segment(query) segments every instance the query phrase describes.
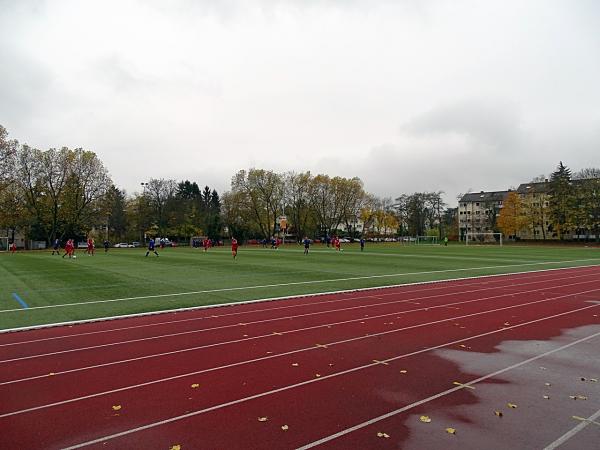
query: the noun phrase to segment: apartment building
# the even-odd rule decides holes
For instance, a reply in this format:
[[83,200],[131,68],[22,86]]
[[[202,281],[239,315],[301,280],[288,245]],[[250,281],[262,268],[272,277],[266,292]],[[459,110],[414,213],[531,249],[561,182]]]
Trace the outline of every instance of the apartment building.
[[504,201],[510,190],[508,191],[499,191],[471,193],[464,194],[459,201],[458,212],[459,234],[461,241],[467,232],[494,232],[496,227],[496,221]]

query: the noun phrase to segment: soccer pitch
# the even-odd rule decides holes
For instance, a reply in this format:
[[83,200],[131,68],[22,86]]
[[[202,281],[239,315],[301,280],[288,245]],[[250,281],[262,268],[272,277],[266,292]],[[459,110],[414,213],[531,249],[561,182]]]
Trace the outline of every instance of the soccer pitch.
[[76,260],[52,256],[49,251],[0,254],[0,271],[2,282],[0,301],[0,329],[6,329],[208,305],[419,282],[600,264],[599,248],[547,246],[429,246],[407,246],[391,243],[368,245],[363,253],[357,245],[345,245],[341,253],[319,244],[311,246],[310,255],[304,255],[302,246],[288,244],[277,250],[265,249],[259,246],[240,246],[237,260],[233,261],[229,247],[213,248],[208,252],[189,248],[168,248],[160,251],[160,257],[145,255],[145,249],[112,249],[107,253],[100,251],[91,257],[79,250]]

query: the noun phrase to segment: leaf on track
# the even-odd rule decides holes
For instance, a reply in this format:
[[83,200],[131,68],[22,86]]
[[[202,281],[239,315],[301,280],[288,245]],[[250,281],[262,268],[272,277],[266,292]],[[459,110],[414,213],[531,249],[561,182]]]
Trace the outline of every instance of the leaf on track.
[[546,382],[545,384],[544,382],[545,386],[549,386],[547,387],[551,386],[551,383]]
[[500,411],[496,410],[495,412],[494,410],[494,414],[499,417],[502,417],[503,415],[504,414]]
[[281,425],[281,429],[284,431],[287,431],[289,429],[288,425],[284,425],[282,427]]
[[292,366],[297,367],[300,365],[297,363],[292,363]]
[[517,405],[513,403],[509,403],[511,402],[507,403],[507,405],[509,408],[516,409],[517,407]]
[[114,411],[118,411],[122,409],[122,406],[120,405],[113,405],[112,408]]
[[549,399],[551,398],[547,395],[544,395],[543,398],[545,399]]
[[170,450],[181,450],[181,445],[177,444],[170,447]]
[[406,374],[407,372],[407,370],[403,369],[399,371],[401,372],[399,373]]
[[47,375],[50,376],[55,376],[55,373],[51,372]]
[[317,378],[321,377],[322,376],[318,373],[316,373],[315,376]]
[[589,381],[594,382],[598,382],[598,379],[594,378],[590,378]]
[[268,421],[268,417],[259,417],[258,420],[260,422],[264,422]]
[[195,383],[191,385],[191,389],[192,388],[194,389],[199,388],[200,385],[197,383]]
[[452,434],[456,434],[456,429],[451,427],[449,427],[445,429],[447,433]]
[[587,400],[588,398],[588,397],[583,395],[579,395],[578,394],[577,399],[582,400]]
[[390,437],[387,433],[379,432],[377,433],[377,437],[382,438],[386,438],[386,439]]
[[430,417],[425,415],[421,415],[419,420],[424,423],[430,423],[432,421]]

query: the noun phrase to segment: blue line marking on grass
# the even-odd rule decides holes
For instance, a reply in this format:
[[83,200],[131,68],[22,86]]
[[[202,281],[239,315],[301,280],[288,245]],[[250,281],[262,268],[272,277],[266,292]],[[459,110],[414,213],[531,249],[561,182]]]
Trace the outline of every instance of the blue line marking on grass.
[[27,309],[29,308],[26,302],[22,300],[18,294],[14,292],[13,291],[12,295],[15,300],[20,304],[23,309]]

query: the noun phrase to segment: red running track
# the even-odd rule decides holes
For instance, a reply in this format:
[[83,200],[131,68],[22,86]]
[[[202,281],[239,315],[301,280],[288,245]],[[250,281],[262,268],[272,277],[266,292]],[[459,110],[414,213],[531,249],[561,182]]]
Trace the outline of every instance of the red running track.
[[[600,266],[396,287],[242,305],[0,334],[0,448],[109,448],[180,449],[341,448],[542,448],[570,432],[565,442],[581,449],[600,441],[600,426],[594,425],[594,415],[600,406],[600,370]],[[544,364],[544,377],[557,380],[545,385],[534,371]],[[505,407],[515,397],[526,402],[513,411]],[[540,384],[553,391],[547,400],[539,394]],[[565,417],[548,418],[544,411],[564,411]],[[421,414],[433,419],[428,424],[419,420]],[[589,425],[579,432],[571,429],[581,424]],[[506,410],[501,418],[493,414],[497,410]],[[457,429],[456,435],[445,432],[448,427]],[[572,415],[592,420],[578,422]]]

